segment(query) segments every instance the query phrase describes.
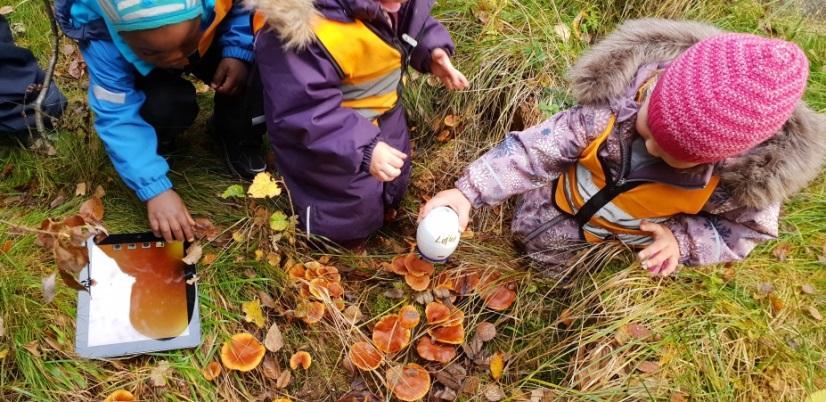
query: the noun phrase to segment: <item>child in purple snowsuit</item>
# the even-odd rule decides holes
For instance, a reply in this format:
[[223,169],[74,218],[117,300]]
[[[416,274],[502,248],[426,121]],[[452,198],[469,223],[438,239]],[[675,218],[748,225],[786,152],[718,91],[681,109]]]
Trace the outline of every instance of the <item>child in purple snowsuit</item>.
[[468,86],[466,78],[452,66],[449,58],[455,48],[445,28],[429,15],[433,0],[256,0],[251,2],[257,9],[255,50],[263,84],[267,125],[278,171],[284,178],[305,230],[345,245],[355,245],[383,225],[384,214],[399,205],[408,185],[411,165],[408,156],[410,149],[405,113],[401,103],[402,77],[408,65],[421,72],[434,74],[450,89],[462,89]]
[[468,222],[470,209],[500,204],[512,196],[522,195],[511,227],[516,240],[530,256],[561,272],[577,249],[607,240],[617,240],[638,249],[641,265],[653,275],[667,276],[680,264],[701,265],[744,259],[758,243],[777,236],[780,207],[785,198],[801,190],[821,170],[826,152],[826,120],[800,101],[808,76],[808,62],[802,51],[792,43],[742,34],[725,34],[706,24],[649,19],[628,22],[582,57],[570,73],[578,105],[524,131],[508,135],[504,141],[470,165],[456,183],[456,188],[439,193],[420,210],[421,217],[434,207],[447,205],[458,211],[463,228]]

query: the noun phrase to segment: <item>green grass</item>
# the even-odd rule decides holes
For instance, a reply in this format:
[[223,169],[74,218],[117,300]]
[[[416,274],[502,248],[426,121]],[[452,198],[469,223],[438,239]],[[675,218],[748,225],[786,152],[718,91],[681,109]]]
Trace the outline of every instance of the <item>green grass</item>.
[[[463,243],[454,265],[498,269],[519,282],[519,301],[503,315],[483,310],[477,296],[458,301],[467,314],[468,333],[481,320],[495,322],[500,334],[485,350],[509,352],[511,356],[501,383],[512,399],[542,387],[567,400],[668,400],[678,393],[688,400],[801,400],[812,391],[826,387],[826,327],[803,311],[811,305],[826,313],[826,273],[818,259],[826,242],[826,182],[819,180],[784,206],[781,239],[761,246],[747,261],[726,267],[685,268],[676,278],[653,282],[626,256],[606,265],[595,257],[568,283],[556,284],[516,255],[508,243],[509,206],[478,212],[474,218],[475,237]],[[217,196],[233,182],[203,134],[205,113],[187,135],[188,149],[174,164],[172,178],[193,214],[210,217],[226,233],[205,251],[219,256],[214,264],[201,270],[200,289],[204,342],[198,349],[155,354],[118,361],[85,361],[73,356],[75,295],[63,288],[53,303],[43,304],[39,281],[56,268],[49,255],[34,244],[34,236],[0,223],[0,244],[11,239],[13,248],[0,256],[0,313],[6,329],[0,348],[9,352],[0,362],[0,400],[100,400],[114,390],[125,387],[143,400],[246,400],[271,393],[306,401],[333,401],[349,389],[352,376],[342,365],[342,352],[356,333],[334,321],[308,328],[280,311],[268,311],[268,323],[279,322],[288,345],[274,357],[285,368],[290,353],[303,349],[313,352],[314,363],[308,373],[297,372],[290,386],[281,391],[259,371],[225,374],[213,383],[204,380],[199,369],[216,358],[222,341],[242,329],[263,337],[266,332],[244,322],[240,304],[266,291],[286,310],[294,305],[294,292],[286,287],[283,271],[253,258],[255,249],[268,249],[266,234],[254,224],[254,207]],[[727,29],[779,36],[796,41],[806,50],[813,68],[806,100],[815,109],[826,113],[826,24],[814,17],[803,18],[793,2],[746,0],[587,1],[583,0],[442,0],[436,10],[459,44],[456,63],[474,83],[471,91],[453,95],[414,76],[405,95],[416,145],[414,182],[402,224],[381,232],[366,255],[333,254],[333,263],[353,270],[345,275],[344,286],[367,318],[360,328],[413,298],[407,292],[400,301],[383,295],[400,281],[374,271],[376,264],[405,249],[421,197],[449,186],[466,163],[503,137],[508,130],[524,128],[571,103],[562,74],[589,45],[575,38],[565,43],[554,31],[555,24],[571,24],[582,11],[581,30],[597,40],[624,19],[646,15],[707,20]],[[78,181],[105,187],[106,225],[112,232],[146,230],[144,208],[118,179],[89,123],[84,84],[66,75],[71,56],[62,56],[57,81],[70,98],[71,108],[56,132],[58,156],[46,157],[15,146],[0,147],[0,166],[14,165],[10,176],[0,180],[0,220],[34,228],[45,218],[71,214],[84,199],[72,195]],[[1,2],[16,7],[9,20],[24,23],[26,31],[16,37],[45,63],[49,28],[36,0]],[[462,124],[452,141],[444,144],[431,140],[446,113],[462,116]],[[281,241],[282,265],[321,256],[300,242],[294,247]],[[649,338],[621,343],[614,339],[619,328],[628,323],[642,323],[652,330]],[[152,387],[149,372],[163,359],[173,368],[167,387]],[[771,282],[784,307],[773,314],[769,301],[759,296],[757,287]],[[778,244],[789,244],[792,250],[786,262],[779,262],[770,252]],[[635,368],[643,361],[658,361],[660,371],[646,375]],[[473,366],[469,374],[491,383],[485,366]],[[372,390],[382,390],[380,378],[368,375],[362,378]],[[819,291],[814,295],[801,294],[800,285],[811,282]],[[283,201],[261,204],[271,211],[290,207]],[[237,230],[249,238],[239,244],[228,239]],[[39,357],[25,349],[32,341],[39,347]],[[62,193],[67,200],[52,208],[48,205]],[[484,398],[478,393],[461,397],[466,401]],[[564,312],[573,319],[567,326],[560,317]],[[413,360],[411,352],[397,358]]]

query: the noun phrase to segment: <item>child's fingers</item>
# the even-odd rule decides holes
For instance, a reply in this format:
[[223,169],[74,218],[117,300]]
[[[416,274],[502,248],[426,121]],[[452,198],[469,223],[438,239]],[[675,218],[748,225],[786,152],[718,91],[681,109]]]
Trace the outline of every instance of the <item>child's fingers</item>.
[[392,179],[394,179],[400,175],[401,171],[400,169],[396,168],[391,165],[386,165],[382,170],[382,172]]
[[396,157],[392,157],[391,159],[390,157],[387,163],[391,166],[395,168],[400,169],[402,168],[404,164],[404,160],[400,158]]
[[184,234],[187,241],[194,241],[194,233],[192,227],[188,221],[186,216],[181,216],[178,221]]
[[645,261],[650,258],[654,256],[664,249],[667,245],[667,243],[662,241],[655,241],[646,247],[638,253],[638,256],[641,261]]
[[404,153],[390,146],[387,147],[391,150],[391,154],[403,160],[407,158],[407,155]]
[[150,226],[153,233],[155,237],[161,237],[160,227],[158,222],[156,218],[154,216],[150,216],[149,221],[150,219]]
[[655,274],[661,270],[663,263],[667,261],[670,256],[662,252],[648,259],[642,261],[642,265],[643,263],[644,268]]
[[664,229],[662,225],[646,221],[643,221],[640,225],[640,230],[651,233],[653,238],[655,237],[663,232]]
[[678,265],[678,257],[672,255],[666,262],[663,269],[661,269],[659,274],[664,277],[670,275],[674,273]]
[[221,89],[225,82],[227,77],[228,69],[225,65],[219,63],[218,68],[217,68],[213,77],[212,84],[213,89],[217,90]]
[[168,223],[166,219],[161,219],[159,222],[160,231],[165,241],[169,242],[174,241],[174,236],[173,238],[172,232]]
[[182,230],[179,222],[173,218],[169,218],[169,225],[172,232],[174,236],[175,240],[183,241],[187,240],[186,239]]

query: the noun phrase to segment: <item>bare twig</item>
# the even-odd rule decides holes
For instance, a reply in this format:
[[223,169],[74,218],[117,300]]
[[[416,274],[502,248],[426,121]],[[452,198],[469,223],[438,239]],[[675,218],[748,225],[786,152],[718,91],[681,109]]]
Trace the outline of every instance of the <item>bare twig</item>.
[[52,41],[52,46],[49,64],[44,80],[42,84],[42,88],[35,101],[34,108],[36,115],[36,127],[41,139],[46,140],[43,107],[42,105],[48,92],[54,73],[58,59],[59,39],[59,33],[51,2],[50,0],[43,0],[45,10],[50,22]]

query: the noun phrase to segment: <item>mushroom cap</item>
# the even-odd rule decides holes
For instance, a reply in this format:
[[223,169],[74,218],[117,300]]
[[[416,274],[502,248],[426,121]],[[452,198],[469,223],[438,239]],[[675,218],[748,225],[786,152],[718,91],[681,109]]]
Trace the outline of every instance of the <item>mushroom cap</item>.
[[291,356],[289,363],[291,370],[295,370],[300,367],[306,370],[311,366],[312,362],[312,357],[308,352],[304,351],[298,351]]
[[325,307],[323,303],[314,301],[312,302],[305,302],[300,304],[296,309],[296,315],[300,317],[305,323],[310,324],[314,324],[318,322],[323,318],[325,311]]
[[222,370],[221,365],[215,361],[211,361],[202,371],[204,378],[208,381],[212,381],[219,376]]
[[401,350],[409,344],[411,336],[411,330],[402,327],[399,322],[398,315],[389,315],[382,318],[375,326],[373,330],[372,337],[373,342],[378,349],[385,353],[395,353]]
[[415,306],[411,305],[407,305],[402,307],[398,315],[400,324],[404,328],[411,329],[415,328],[418,324],[420,320],[420,315],[418,311]]
[[348,354],[350,361],[361,370],[366,371],[372,371],[379,367],[384,357],[383,354],[370,343],[363,340],[352,345]]
[[428,303],[425,309],[425,314],[427,323],[432,325],[439,324],[448,320],[451,313],[450,308],[443,304],[439,302],[435,302]]
[[432,328],[427,331],[430,336],[436,341],[442,343],[454,345],[461,345],[464,341],[464,330],[463,325],[450,326],[445,326]]
[[132,393],[126,390],[117,390],[110,394],[105,400],[105,402],[133,402],[137,400]]
[[327,288],[329,285],[328,281],[322,278],[318,277],[310,281],[309,287],[309,291],[312,296],[319,300],[323,300],[327,297],[331,297]]
[[265,353],[265,348],[253,335],[244,332],[233,335],[231,339],[223,344],[220,355],[223,365],[228,369],[246,372],[251,370],[258,366],[262,360]]
[[330,296],[330,297],[334,299],[342,297],[344,294],[344,290],[340,283],[338,282],[328,282],[327,289]]
[[386,374],[387,385],[390,390],[399,400],[408,402],[418,400],[424,397],[430,389],[430,377],[428,372],[420,365],[413,363],[407,363],[409,364],[396,366],[389,368]]
[[447,363],[456,357],[457,351],[456,347],[442,344],[435,342],[428,336],[424,336],[419,339],[416,349],[419,356],[426,360],[443,363]]
[[496,311],[502,311],[508,309],[513,304],[517,297],[517,293],[511,288],[515,288],[515,284],[511,282],[512,283],[502,284],[492,289],[484,298],[485,306]]
[[409,253],[404,259],[404,263],[408,274],[418,277],[426,276],[430,276],[434,271],[434,267],[432,263],[425,261],[421,259],[414,253]]
[[333,266],[327,266],[325,265],[318,269],[317,272],[318,276],[330,282],[341,282],[341,276],[338,269]]
[[391,263],[383,263],[382,266],[385,271],[393,273],[402,276],[407,275],[408,273],[407,269],[404,262],[406,255],[395,256]]
[[418,291],[423,291],[427,289],[430,283],[430,276],[420,276],[418,277],[413,275],[407,274],[409,275],[405,275],[405,281],[413,290]]
[[289,268],[287,272],[289,277],[292,279],[303,279],[305,276],[305,271],[306,271],[303,265],[299,263],[298,263]]

